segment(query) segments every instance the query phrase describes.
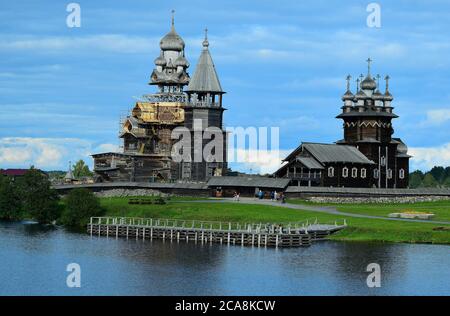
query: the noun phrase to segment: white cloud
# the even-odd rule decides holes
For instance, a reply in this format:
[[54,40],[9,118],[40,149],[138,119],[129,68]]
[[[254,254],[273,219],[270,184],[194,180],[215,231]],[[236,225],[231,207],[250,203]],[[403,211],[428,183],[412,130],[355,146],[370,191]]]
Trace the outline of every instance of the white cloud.
[[409,148],[408,153],[414,157],[411,160],[411,170],[415,170],[417,169],[424,170],[428,170],[435,166],[450,166],[450,143],[447,143],[440,146],[432,147],[415,147]]
[[444,109],[436,109],[430,110],[426,112],[426,119],[422,124],[422,126],[433,126],[440,125],[450,120],[450,111],[449,107]]
[[96,147],[95,151],[98,152],[115,152],[119,151],[119,146],[114,144],[100,144],[100,145]]
[[[287,156],[293,150],[264,150],[242,149],[236,149],[237,158],[237,162],[233,163],[233,168],[235,165],[238,170],[243,171],[255,173],[264,174],[268,173],[272,173],[278,169],[281,165],[281,160]],[[231,160],[232,157],[228,156],[228,160]]]
[[14,167],[27,168],[33,165],[38,168],[46,170],[55,169],[60,169],[65,170],[69,161],[75,161],[82,158],[88,165],[92,165],[92,159],[90,155],[95,152],[114,151],[119,148],[112,144],[100,144],[96,146],[91,142],[86,140],[74,138],[42,138],[20,137],[5,137],[0,139],[0,168],[9,168]]
[[38,51],[46,53],[50,52],[71,51],[88,51],[91,53],[94,51],[105,51],[123,53],[149,53],[156,49],[154,43],[160,40],[156,38],[149,38],[138,36],[129,36],[118,34],[101,34],[82,37],[72,37],[56,36],[38,37],[34,36],[18,37],[13,37],[7,38],[0,43],[0,50],[7,51]]

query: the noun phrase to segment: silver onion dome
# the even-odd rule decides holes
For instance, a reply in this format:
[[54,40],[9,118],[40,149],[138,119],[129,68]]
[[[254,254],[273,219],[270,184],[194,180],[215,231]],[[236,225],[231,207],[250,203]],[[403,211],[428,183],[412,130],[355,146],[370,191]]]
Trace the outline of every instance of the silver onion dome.
[[361,88],[364,90],[375,90],[377,87],[377,85],[374,79],[369,75],[364,78],[364,79],[361,83]]

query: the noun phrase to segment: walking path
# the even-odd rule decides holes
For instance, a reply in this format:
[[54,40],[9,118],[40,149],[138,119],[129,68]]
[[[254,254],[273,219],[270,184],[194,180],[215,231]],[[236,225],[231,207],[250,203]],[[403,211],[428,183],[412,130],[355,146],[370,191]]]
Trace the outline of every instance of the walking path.
[[238,203],[247,204],[266,205],[306,211],[317,212],[350,217],[359,218],[381,219],[383,220],[400,221],[409,222],[426,223],[450,225],[449,221],[422,220],[416,219],[410,219],[394,218],[379,216],[360,214],[343,212],[338,210],[334,207],[328,206],[316,206],[304,204],[300,204],[282,203],[275,201],[266,200],[262,200],[254,198],[242,198],[241,196],[240,201],[235,201],[234,199],[230,198],[213,199],[194,201],[189,202],[220,203]]

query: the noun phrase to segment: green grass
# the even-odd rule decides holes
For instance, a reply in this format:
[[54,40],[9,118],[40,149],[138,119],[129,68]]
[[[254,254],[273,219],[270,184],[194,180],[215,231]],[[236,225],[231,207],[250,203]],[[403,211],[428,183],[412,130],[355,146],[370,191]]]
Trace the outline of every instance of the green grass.
[[338,210],[343,212],[387,217],[391,213],[403,212],[407,211],[430,212],[435,214],[432,220],[450,221],[450,200],[437,201],[431,202],[403,203],[382,204],[370,203],[341,203],[343,204],[335,203],[315,203],[298,199],[289,199],[288,202],[295,204],[302,204],[322,206],[333,206]]
[[[183,202],[189,199],[184,198],[173,198],[164,205],[128,205],[128,198],[101,198],[101,204],[106,210],[106,216],[118,216],[175,219],[215,221],[250,222],[270,222],[274,223],[297,222],[317,218],[319,222],[323,223],[346,219],[348,227],[331,237],[336,240],[394,242],[423,243],[431,243],[450,244],[450,231],[434,231],[433,228],[441,225],[426,223],[403,222],[378,219],[355,218],[308,211],[289,209],[281,207],[233,203]],[[450,228],[450,224],[445,226]]]

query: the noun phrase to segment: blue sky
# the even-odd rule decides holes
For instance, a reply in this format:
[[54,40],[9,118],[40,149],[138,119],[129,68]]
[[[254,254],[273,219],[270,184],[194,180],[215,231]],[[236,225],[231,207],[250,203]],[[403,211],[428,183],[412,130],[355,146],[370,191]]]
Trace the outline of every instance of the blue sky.
[[[426,169],[436,164],[450,165],[450,79],[449,75],[450,63],[450,3],[446,1],[378,1],[381,7],[381,28],[369,28],[366,23],[368,1],[267,1],[263,0],[217,1],[77,1],[81,7],[81,28],[66,27],[66,6],[70,1],[16,1],[0,2],[0,167],[27,167],[33,164],[44,169],[66,169],[69,160],[84,159],[91,165],[90,153],[117,148],[120,142],[118,138],[119,118],[126,115],[137,97],[155,91],[148,84],[154,60],[159,55],[159,41],[170,29],[170,11],[174,8],[176,29],[186,42],[186,55],[191,64],[189,71],[192,76],[200,52],[204,27],[209,29],[210,49],[223,87],[227,92],[224,98],[226,126],[279,126],[281,156],[303,141],[332,142],[342,138],[342,122],[334,118],[339,112],[347,73],[355,78],[366,71],[366,60],[369,56],[374,60],[372,73],[391,76],[390,89],[395,98],[393,104],[400,118],[394,121],[395,134],[407,143],[414,157],[411,162],[412,169]],[[248,164],[232,166],[241,170],[258,167]],[[279,164],[276,160],[270,162],[267,170]]]

